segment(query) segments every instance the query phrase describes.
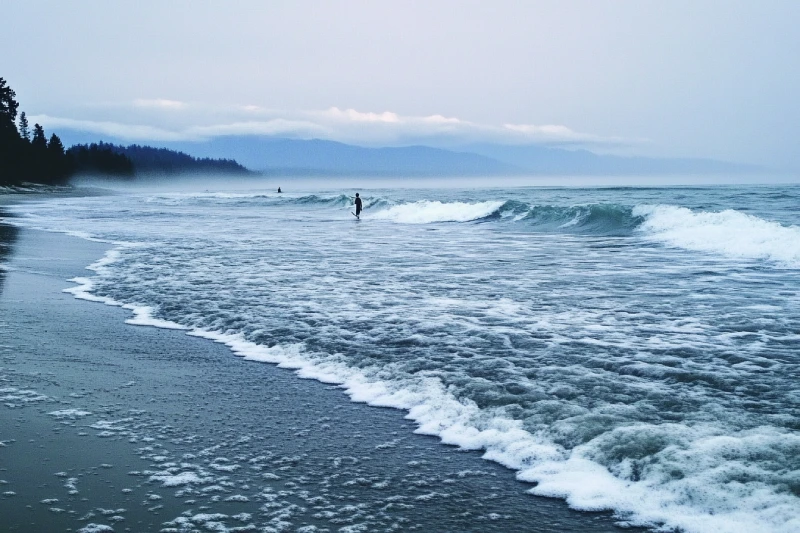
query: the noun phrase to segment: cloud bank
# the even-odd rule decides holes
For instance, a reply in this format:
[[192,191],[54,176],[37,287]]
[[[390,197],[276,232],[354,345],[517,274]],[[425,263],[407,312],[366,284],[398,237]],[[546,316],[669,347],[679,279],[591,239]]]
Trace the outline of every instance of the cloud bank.
[[174,141],[205,141],[216,137],[256,135],[304,139],[323,139],[365,146],[398,146],[414,144],[425,144],[437,146],[453,146],[483,143],[518,145],[539,144],[543,145],[605,148],[641,144],[644,140],[618,137],[608,137],[576,131],[564,125],[504,124],[483,124],[438,114],[423,116],[402,115],[391,111],[370,112],[332,107],[325,110],[298,111],[294,112],[267,109],[252,105],[218,107],[166,99],[138,99],[128,104],[108,106],[104,114],[113,118],[109,120],[76,119],[42,114],[30,118],[49,129],[65,128],[114,137],[133,142]]

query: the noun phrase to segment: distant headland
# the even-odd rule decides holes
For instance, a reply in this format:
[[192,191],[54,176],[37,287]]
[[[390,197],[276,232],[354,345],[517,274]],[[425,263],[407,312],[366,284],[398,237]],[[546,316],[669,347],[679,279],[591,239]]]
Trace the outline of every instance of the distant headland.
[[14,90],[0,76],[0,186],[11,186],[29,183],[48,185],[65,185],[74,177],[87,175],[124,180],[130,180],[155,176],[172,176],[189,173],[196,174],[216,174],[247,175],[252,173],[233,159],[195,158],[185,153],[170,149],[136,145],[125,146],[101,142],[74,145],[66,149],[60,137],[53,132],[48,139],[43,127],[35,123],[31,129],[25,112],[18,113],[19,104]]

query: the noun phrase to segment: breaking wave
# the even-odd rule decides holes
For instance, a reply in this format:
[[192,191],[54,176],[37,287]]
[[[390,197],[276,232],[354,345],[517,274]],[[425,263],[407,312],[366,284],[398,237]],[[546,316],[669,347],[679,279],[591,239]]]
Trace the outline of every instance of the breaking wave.
[[454,202],[446,203],[424,200],[416,202],[393,206],[373,214],[371,218],[414,224],[423,224],[435,222],[465,222],[477,220],[491,215],[504,205],[502,201],[491,201],[475,203]]
[[694,212],[686,208],[666,205],[638,206],[633,209],[633,213],[644,218],[640,228],[643,233],[652,239],[667,244],[691,250],[715,253],[734,258],[769,260],[791,268],[800,267],[800,226],[787,226],[734,210],[726,210],[719,212]]
[[410,224],[422,224],[438,222],[491,222],[498,221],[519,223],[541,230],[571,231],[609,233],[629,232],[642,222],[642,218],[634,215],[630,207],[612,204],[595,204],[565,207],[544,205],[531,205],[520,201],[447,202],[423,200],[417,202],[394,205],[383,210],[370,214],[370,218]]
[[370,218],[408,224],[424,224],[440,222],[472,222],[476,223],[503,222],[518,224],[537,231],[607,235],[629,235],[634,232],[656,242],[695,251],[711,252],[729,257],[756,260],[767,260],[791,268],[800,267],[800,226],[786,226],[735,210],[724,210],[719,212],[693,211],[688,208],[668,205],[646,205],[628,206],[616,204],[594,204],[567,206],[532,205],[517,201],[446,202],[424,200],[393,205],[383,200],[366,206],[379,209],[369,214]]

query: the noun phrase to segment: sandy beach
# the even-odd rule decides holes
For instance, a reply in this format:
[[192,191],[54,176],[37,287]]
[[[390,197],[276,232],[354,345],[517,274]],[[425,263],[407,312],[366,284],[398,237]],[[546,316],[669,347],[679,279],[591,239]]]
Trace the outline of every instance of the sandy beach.
[[482,458],[479,452],[465,452],[413,433],[415,426],[399,411],[352,403],[339,387],[298,378],[292,371],[236,358],[227,347],[177,331],[127,325],[128,310],[78,300],[63,290],[72,286],[68,279],[87,275],[85,267],[103,255],[108,246],[59,234],[1,226],[0,355],[0,531],[619,531],[609,513],[574,512],[563,501],[527,495],[529,485],[516,481],[513,472]]

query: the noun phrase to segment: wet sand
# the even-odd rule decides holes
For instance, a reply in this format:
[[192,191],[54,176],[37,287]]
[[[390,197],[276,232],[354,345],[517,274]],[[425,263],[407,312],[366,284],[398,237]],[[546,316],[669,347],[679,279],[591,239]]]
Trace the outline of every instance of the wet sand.
[[74,299],[62,290],[72,286],[68,279],[89,274],[84,267],[102,256],[107,246],[63,235],[7,227],[0,231],[0,262],[7,270],[0,275],[0,531],[112,531],[241,531],[500,531],[509,532],[620,531],[610,514],[571,511],[564,502],[525,494],[530,485],[515,481],[514,472],[481,458],[480,453],[460,451],[429,437],[412,434],[415,427],[400,411],[352,403],[340,388],[298,377],[291,371],[234,357],[227,347],[177,331],[127,325],[127,310]]

